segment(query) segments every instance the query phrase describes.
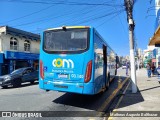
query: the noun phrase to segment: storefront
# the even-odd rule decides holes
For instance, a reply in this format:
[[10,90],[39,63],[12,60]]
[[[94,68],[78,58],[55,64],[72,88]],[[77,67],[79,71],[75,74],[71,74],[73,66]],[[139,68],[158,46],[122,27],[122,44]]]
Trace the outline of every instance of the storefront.
[[10,73],[14,70],[19,68],[26,67],[35,67],[33,68],[38,69],[39,55],[40,54],[31,53],[19,52],[9,51],[5,51],[3,55],[1,52],[0,59],[0,75],[2,75]]
[[150,40],[148,45],[151,46],[155,46],[155,49],[153,51],[152,64],[153,62],[156,66],[157,68],[159,63],[160,65],[160,58],[159,60],[160,56],[160,9],[157,9],[157,13],[155,25],[155,31],[151,39]]

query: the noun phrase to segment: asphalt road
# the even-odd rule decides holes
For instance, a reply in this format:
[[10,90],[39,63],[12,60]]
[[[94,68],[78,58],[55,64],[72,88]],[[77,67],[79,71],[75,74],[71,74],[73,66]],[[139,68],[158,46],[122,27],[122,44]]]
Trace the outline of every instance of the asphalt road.
[[26,83],[21,86],[22,87],[16,88],[12,88],[4,89],[0,88],[0,111],[98,111],[101,106],[103,106],[104,103],[107,99],[113,92],[117,87],[118,86],[118,82],[119,76],[124,76],[125,74],[125,69],[123,69],[119,68],[117,76],[112,82],[110,85],[110,88],[106,91],[104,93],[92,96],[75,94],[70,93],[66,93],[53,91],[47,92],[43,90],[39,89],[38,83],[31,85],[30,83]]

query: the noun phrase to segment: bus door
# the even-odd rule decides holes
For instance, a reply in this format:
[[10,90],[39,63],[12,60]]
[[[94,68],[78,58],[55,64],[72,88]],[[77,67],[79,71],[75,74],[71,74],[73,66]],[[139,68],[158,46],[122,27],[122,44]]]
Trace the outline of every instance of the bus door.
[[103,64],[104,62],[103,69],[103,79],[104,83],[103,81],[103,87],[106,87],[107,81],[106,77],[107,75],[107,54],[106,56],[107,52],[107,48],[104,44],[103,47]]

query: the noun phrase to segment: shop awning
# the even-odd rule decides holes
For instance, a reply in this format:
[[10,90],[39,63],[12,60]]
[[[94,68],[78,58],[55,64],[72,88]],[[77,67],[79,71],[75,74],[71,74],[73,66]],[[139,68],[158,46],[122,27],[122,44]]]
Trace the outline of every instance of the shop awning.
[[150,39],[149,44],[150,45],[154,45],[158,47],[160,47],[160,27],[159,25],[156,31],[155,30],[154,36]]
[[13,51],[5,51],[4,55],[5,53],[4,57],[5,55],[5,59],[19,59],[32,60],[38,60],[39,58],[39,54],[33,53],[17,52]]

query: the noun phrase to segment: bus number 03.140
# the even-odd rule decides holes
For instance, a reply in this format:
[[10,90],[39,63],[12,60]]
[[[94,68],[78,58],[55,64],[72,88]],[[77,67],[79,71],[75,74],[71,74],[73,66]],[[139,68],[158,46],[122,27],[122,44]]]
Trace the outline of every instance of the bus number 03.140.
[[84,75],[75,74],[71,74],[71,77],[74,78],[84,78]]

